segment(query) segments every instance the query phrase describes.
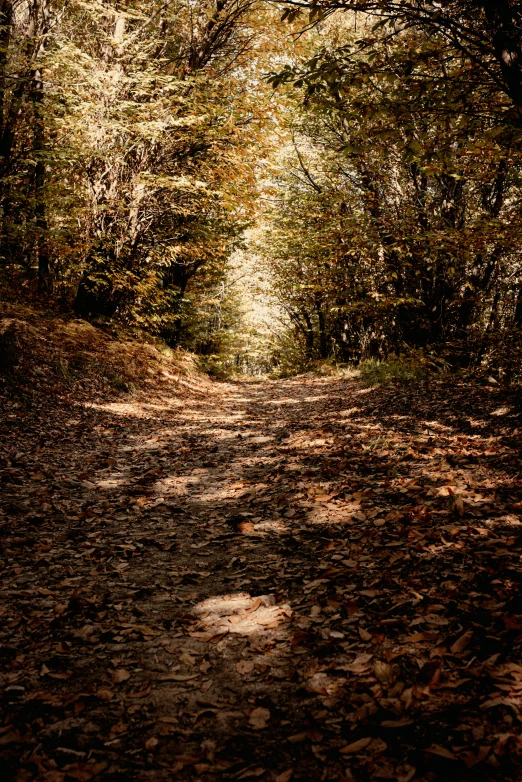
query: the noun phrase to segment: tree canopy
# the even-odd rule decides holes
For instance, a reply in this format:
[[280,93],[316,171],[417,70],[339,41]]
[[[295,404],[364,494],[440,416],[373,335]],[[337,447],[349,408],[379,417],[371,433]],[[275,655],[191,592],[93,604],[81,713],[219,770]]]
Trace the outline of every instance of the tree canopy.
[[[412,350],[426,351],[458,366],[496,366],[510,378],[517,369],[513,356],[522,322],[522,277],[519,260],[522,126],[520,120],[520,9],[512,3],[331,0],[263,5],[249,0],[150,3],[140,0],[124,5],[31,0],[2,5],[0,140],[0,259],[3,290],[18,289],[92,321],[128,323],[205,354],[228,352],[228,364],[242,364],[245,304],[236,262],[243,252],[258,259],[273,313],[263,366],[285,362],[288,351],[303,366],[317,359],[354,362]],[[252,288],[245,309],[255,306],[257,292]]]

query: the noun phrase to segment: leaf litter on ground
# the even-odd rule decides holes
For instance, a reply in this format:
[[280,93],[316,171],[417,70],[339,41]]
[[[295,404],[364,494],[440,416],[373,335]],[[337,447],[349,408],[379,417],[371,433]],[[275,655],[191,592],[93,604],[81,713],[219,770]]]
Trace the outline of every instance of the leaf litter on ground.
[[505,391],[455,379],[407,388],[361,389],[356,380],[308,377],[272,383],[204,385],[179,395],[174,388],[149,389],[146,395],[101,395],[92,403],[80,395],[3,397],[0,532],[2,562],[0,652],[3,660],[0,738],[0,759],[9,779],[103,779],[117,773],[131,779],[195,778],[337,779],[427,779],[450,773],[461,779],[519,779],[521,771],[522,603],[520,598],[521,494],[518,403]]

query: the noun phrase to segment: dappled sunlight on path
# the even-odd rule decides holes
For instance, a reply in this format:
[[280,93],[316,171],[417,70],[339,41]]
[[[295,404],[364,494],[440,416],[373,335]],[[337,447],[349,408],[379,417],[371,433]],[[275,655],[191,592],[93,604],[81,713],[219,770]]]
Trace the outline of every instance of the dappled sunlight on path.
[[88,405],[75,412],[66,436],[58,414],[44,438],[24,432],[17,446],[20,483],[7,483],[4,532],[3,639],[6,668],[0,753],[18,779],[197,779],[435,779],[518,778],[520,752],[522,605],[519,596],[521,513],[516,407],[498,391],[464,386],[393,390],[363,389],[355,379],[322,379],[307,376],[286,381],[217,385],[206,399],[137,398]]

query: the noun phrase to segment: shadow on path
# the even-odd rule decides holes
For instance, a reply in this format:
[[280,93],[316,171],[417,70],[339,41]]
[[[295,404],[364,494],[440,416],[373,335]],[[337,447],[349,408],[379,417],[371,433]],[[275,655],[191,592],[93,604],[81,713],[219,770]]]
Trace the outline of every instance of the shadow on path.
[[3,567],[0,642],[3,682],[0,758],[5,778],[21,780],[204,779],[349,780],[520,779],[520,737],[522,606],[520,594],[521,496],[517,405],[501,391],[446,380],[408,389],[364,389],[355,381],[302,377],[287,381],[220,385],[208,398],[128,398],[5,420],[3,435],[9,446],[2,472],[3,490],[0,539]]

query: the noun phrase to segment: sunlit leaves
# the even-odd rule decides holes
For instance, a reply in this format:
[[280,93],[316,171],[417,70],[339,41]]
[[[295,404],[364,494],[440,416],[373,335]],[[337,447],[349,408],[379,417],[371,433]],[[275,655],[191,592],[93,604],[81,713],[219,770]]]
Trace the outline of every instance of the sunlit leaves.
[[[505,97],[485,88],[483,76],[442,39],[407,30],[388,38],[387,32],[363,26],[360,39],[355,41],[347,26],[335,39],[335,46],[323,43],[311,59],[271,75],[272,84],[292,84],[305,97],[302,106],[296,105],[293,121],[306,160],[287,158],[285,175],[279,183],[284,215],[275,210],[272,218],[278,229],[267,250],[277,274],[276,294],[290,320],[295,339],[306,359],[331,356],[354,360],[368,352],[380,355],[411,345],[468,352],[464,362],[472,360],[465,341],[476,340],[472,352],[492,327],[511,329],[520,282],[515,255],[520,238],[517,201],[520,160],[517,131],[502,121],[507,104]],[[310,185],[310,179],[320,183],[321,193]]]

